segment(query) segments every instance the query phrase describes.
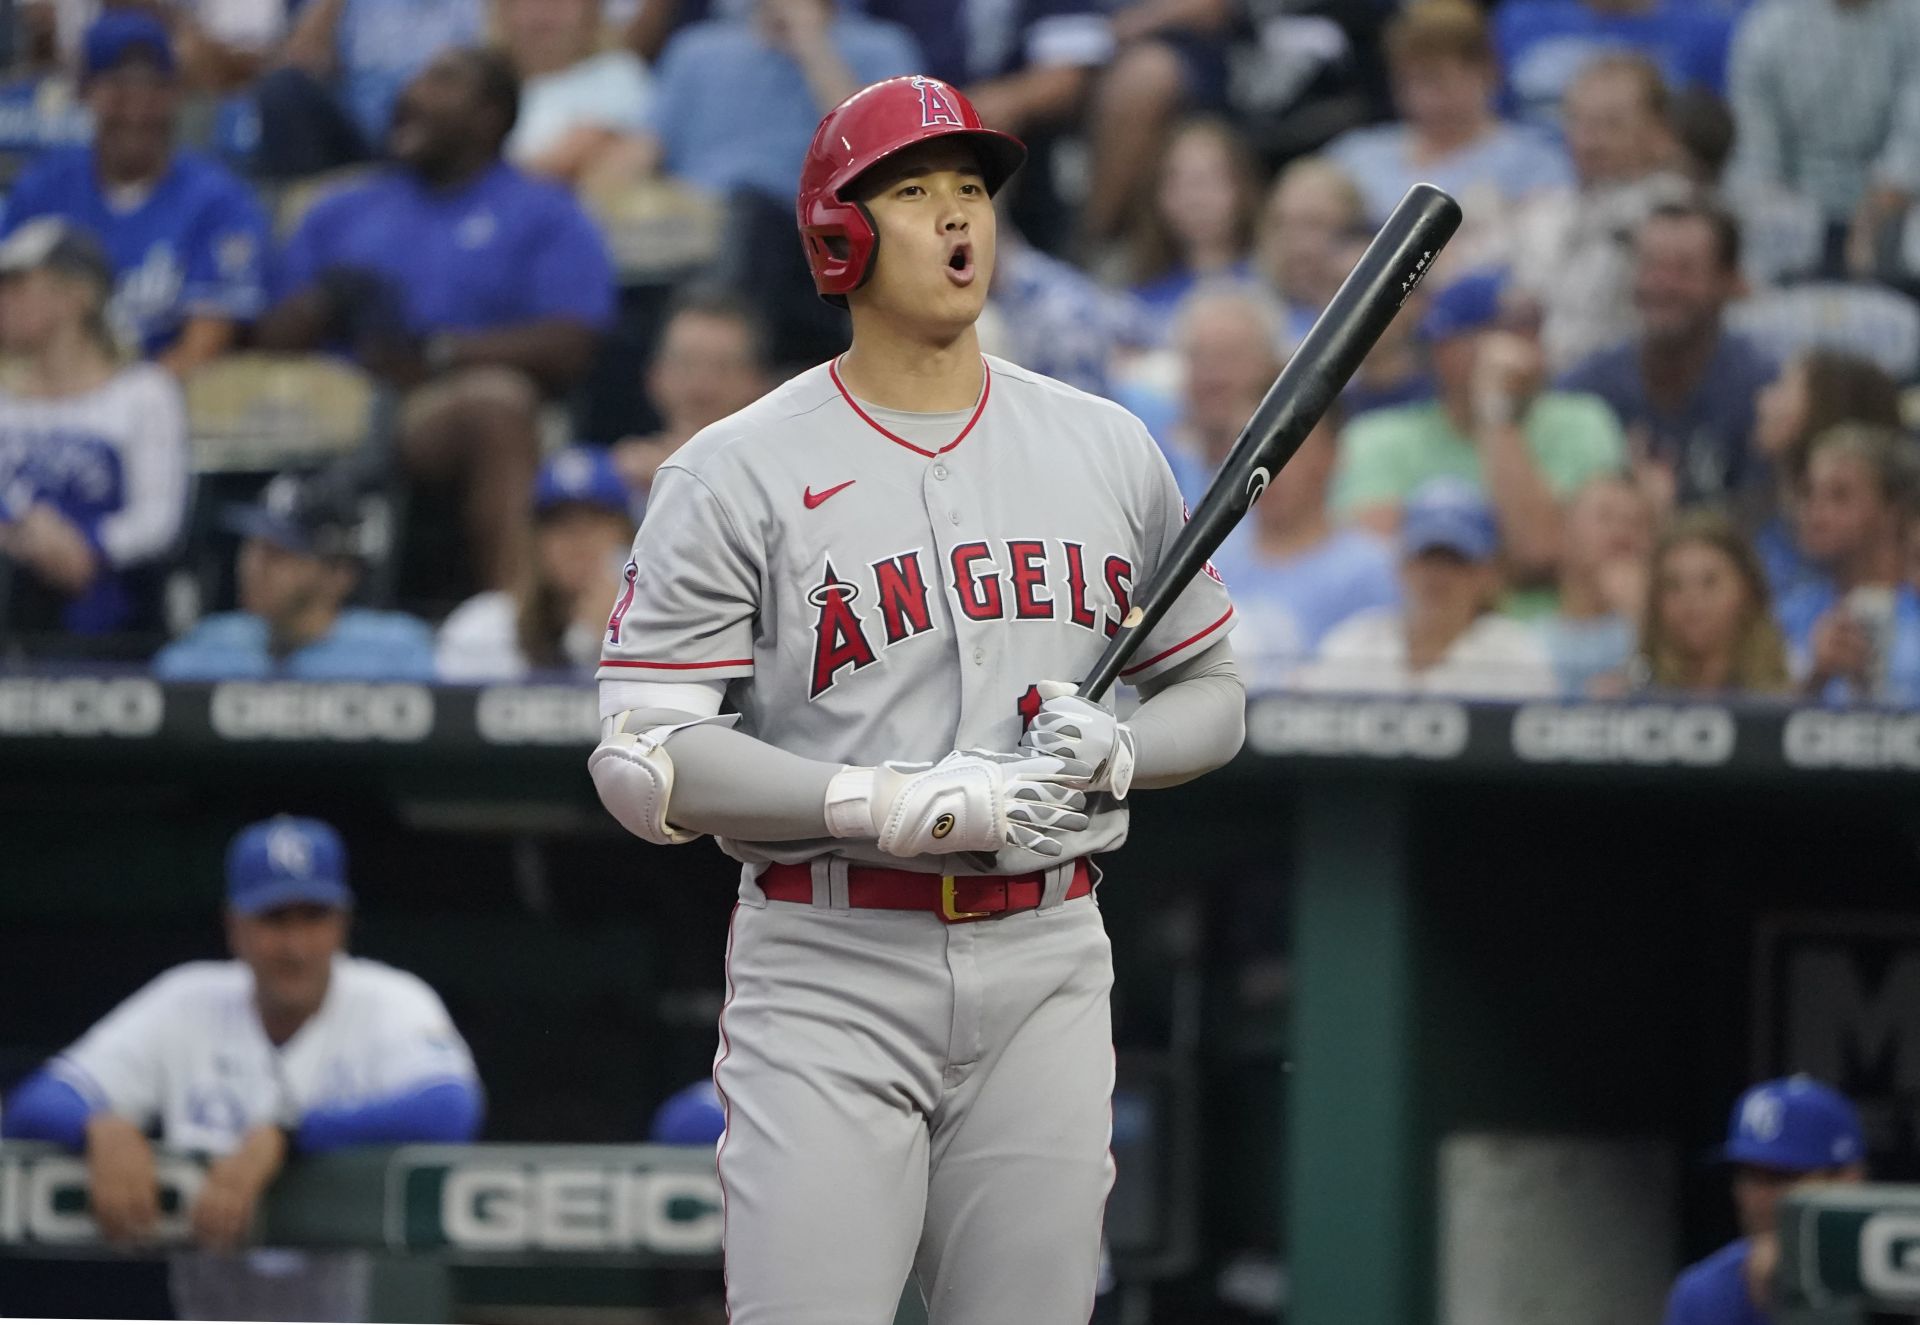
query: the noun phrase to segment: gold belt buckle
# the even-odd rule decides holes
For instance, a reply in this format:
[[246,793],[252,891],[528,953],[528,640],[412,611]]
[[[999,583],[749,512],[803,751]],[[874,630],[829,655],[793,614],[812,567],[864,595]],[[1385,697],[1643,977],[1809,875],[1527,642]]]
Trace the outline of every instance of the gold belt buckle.
[[955,893],[956,876],[944,874],[941,879],[941,902],[940,913],[943,920],[953,923],[989,916],[992,912],[965,912],[956,910]]

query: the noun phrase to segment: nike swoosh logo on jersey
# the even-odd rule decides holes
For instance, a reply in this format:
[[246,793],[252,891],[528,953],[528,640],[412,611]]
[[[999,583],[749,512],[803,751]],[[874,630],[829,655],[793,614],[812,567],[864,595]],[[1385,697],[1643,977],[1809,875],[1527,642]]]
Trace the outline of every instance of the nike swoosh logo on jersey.
[[849,480],[818,493],[813,492],[809,486],[803,492],[803,501],[806,508],[811,510],[816,508],[829,499],[846,488],[851,486],[858,480]]

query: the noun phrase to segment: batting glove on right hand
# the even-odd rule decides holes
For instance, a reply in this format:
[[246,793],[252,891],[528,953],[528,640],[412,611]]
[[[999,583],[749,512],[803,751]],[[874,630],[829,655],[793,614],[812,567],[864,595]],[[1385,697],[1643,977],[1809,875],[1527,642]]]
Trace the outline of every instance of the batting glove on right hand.
[[1133,732],[1112,713],[1096,703],[1077,697],[1077,687],[1068,681],[1040,681],[1037,686],[1042,703],[1021,739],[1021,750],[1079,762],[1091,768],[1087,789],[1108,792],[1117,800],[1124,800],[1130,787],[1135,764],[1135,740]]
[[872,838],[883,852],[903,857],[960,852],[993,852],[1015,845],[1044,856],[1057,857],[1064,852],[1060,837],[1086,829],[1089,823],[1083,786],[1091,770],[1073,761],[1027,753],[955,751],[936,764],[886,763],[873,768],[845,768],[828,783],[826,806],[828,830],[838,837]]

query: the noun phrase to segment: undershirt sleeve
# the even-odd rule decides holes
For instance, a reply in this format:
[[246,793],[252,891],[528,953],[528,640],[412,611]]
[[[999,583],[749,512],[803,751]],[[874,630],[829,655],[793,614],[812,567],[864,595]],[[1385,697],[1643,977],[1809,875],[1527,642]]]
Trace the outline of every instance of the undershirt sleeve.
[[1142,685],[1143,702],[1126,721],[1136,740],[1134,788],[1149,789],[1172,786],[1189,781],[1230,761],[1242,746],[1245,732],[1245,691],[1227,639],[1223,638]]

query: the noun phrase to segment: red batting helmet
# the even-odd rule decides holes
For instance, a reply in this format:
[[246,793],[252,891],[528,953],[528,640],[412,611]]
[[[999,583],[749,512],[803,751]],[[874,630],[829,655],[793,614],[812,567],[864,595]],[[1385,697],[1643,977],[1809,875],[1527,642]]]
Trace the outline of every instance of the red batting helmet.
[[830,302],[845,306],[845,294],[863,285],[871,272],[877,237],[870,215],[860,204],[841,195],[859,175],[895,153],[920,142],[949,137],[965,138],[978,151],[989,196],[996,192],[1026,159],[1026,147],[1014,136],[984,128],[974,107],[959,90],[937,79],[916,75],[891,78],[861,89],[827,114],[819,125],[803,165],[796,203],[797,221],[818,292]]

